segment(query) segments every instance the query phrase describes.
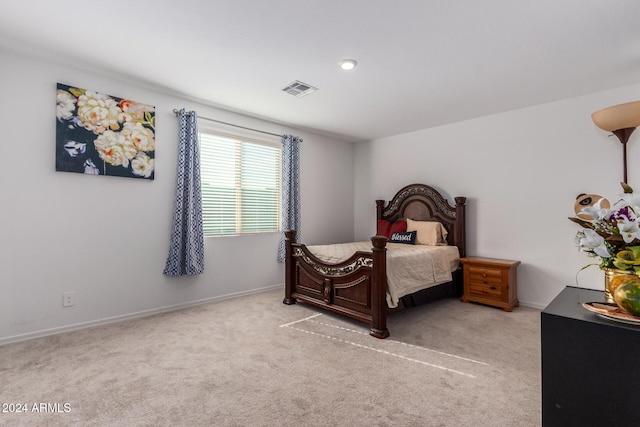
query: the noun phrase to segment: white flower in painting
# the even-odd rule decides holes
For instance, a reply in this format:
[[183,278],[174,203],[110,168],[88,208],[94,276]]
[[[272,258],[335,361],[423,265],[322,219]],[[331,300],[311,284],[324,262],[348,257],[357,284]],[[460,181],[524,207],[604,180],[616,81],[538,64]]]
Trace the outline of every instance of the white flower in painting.
[[155,151],[155,143],[153,131],[145,127],[139,123],[126,122],[122,131],[121,132],[123,136],[133,142],[137,149],[141,151]]
[[118,130],[120,127],[118,120],[118,116],[122,111],[115,100],[108,96],[103,94],[90,91],[87,91],[77,99],[78,108],[77,114],[82,126],[86,129],[92,131],[96,134],[101,134],[108,129],[114,130]]
[[133,174],[147,178],[149,178],[154,169],[155,165],[155,161],[147,155],[141,152],[139,152],[137,156],[131,162]]
[[70,157],[77,157],[79,153],[80,154],[84,154],[86,150],[86,143],[82,143],[74,141],[69,141],[64,144],[64,148],[67,153],[68,153]]
[[145,121],[145,111],[150,113],[155,112],[155,107],[148,105],[138,103],[128,100],[122,100],[119,104],[122,111],[119,117],[120,122],[136,122]]
[[136,156],[137,150],[132,141],[126,138],[120,133],[107,130],[103,134],[98,136],[94,143],[95,147],[98,151],[100,158],[111,165],[128,167],[130,160]]
[[84,163],[84,173],[86,174],[99,175],[99,170],[95,165],[91,159],[87,159]]
[[70,120],[73,116],[73,112],[75,108],[76,98],[68,92],[63,90],[57,90],[57,104],[56,115],[59,120]]

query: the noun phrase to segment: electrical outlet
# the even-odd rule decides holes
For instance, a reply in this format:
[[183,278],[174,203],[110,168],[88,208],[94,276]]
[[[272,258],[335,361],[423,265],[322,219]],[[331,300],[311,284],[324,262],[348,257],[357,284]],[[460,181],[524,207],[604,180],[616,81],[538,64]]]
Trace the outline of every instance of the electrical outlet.
[[63,306],[66,307],[73,306],[75,303],[75,292],[71,291],[67,291],[69,292],[64,292],[63,297]]

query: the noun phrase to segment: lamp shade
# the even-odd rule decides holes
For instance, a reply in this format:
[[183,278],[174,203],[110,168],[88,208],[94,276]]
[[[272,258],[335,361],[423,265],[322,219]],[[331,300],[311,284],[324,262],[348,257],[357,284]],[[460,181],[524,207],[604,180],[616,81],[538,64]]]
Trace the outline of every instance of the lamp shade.
[[613,106],[597,111],[592,114],[592,121],[601,129],[612,132],[620,129],[633,128],[640,126],[640,101],[634,101]]

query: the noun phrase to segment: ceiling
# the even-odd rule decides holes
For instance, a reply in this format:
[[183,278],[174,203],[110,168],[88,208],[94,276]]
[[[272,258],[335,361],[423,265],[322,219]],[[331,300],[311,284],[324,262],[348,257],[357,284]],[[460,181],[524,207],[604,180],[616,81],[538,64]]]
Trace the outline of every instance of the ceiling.
[[[215,0],[97,1],[75,0],[0,0],[0,46],[45,56],[138,83],[168,93],[237,112],[352,141],[370,140],[632,84],[640,83],[640,3],[636,0],[454,0]],[[295,79],[316,87],[320,90],[299,99],[281,90]],[[345,58],[355,58],[360,65],[349,73],[338,68],[338,62]]]

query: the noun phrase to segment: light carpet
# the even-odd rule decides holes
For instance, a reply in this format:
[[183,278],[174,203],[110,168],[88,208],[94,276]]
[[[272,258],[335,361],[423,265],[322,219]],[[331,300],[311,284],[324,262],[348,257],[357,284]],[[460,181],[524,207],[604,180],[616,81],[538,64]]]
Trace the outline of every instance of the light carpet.
[[290,306],[282,304],[283,291],[275,290],[148,317],[2,346],[0,352],[0,426],[436,426],[541,426],[540,310],[520,306],[511,312],[452,299],[438,301],[392,314],[387,322],[392,336],[382,341],[369,336],[367,325],[323,312],[303,303]]

